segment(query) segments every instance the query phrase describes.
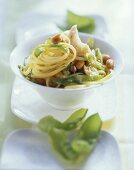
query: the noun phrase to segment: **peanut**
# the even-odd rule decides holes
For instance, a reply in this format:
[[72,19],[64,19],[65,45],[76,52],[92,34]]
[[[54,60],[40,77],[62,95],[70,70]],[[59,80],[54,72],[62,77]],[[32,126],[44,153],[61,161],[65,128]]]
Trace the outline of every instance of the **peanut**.
[[85,61],[77,61],[75,64],[76,68],[79,70],[83,67],[85,63],[83,62]]
[[35,78],[35,82],[38,84],[42,85],[46,85],[46,81],[43,79],[39,78]]
[[106,62],[106,64],[107,68],[112,69],[114,68],[114,61],[112,59],[108,59]]
[[54,44],[57,43],[61,42],[62,40],[61,34],[59,34],[55,35],[52,39],[52,41]]
[[85,61],[85,64],[87,67],[91,65],[90,64],[88,61]]
[[106,64],[106,61],[111,58],[110,57],[109,55],[103,55],[103,63]]
[[73,65],[70,65],[69,71],[73,74],[77,72],[77,68]]

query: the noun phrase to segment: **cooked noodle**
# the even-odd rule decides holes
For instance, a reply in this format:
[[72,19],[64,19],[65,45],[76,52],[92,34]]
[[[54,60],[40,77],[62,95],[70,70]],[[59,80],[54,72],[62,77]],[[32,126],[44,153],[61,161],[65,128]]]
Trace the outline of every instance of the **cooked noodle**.
[[[96,84],[102,82],[101,80],[106,79],[108,75],[110,75],[113,69],[113,65],[109,65],[114,61],[107,55],[102,55],[99,48],[94,49],[90,51],[90,45],[82,43],[78,35],[77,27],[73,26],[69,32],[55,35],[55,36],[46,40],[44,44],[41,44],[34,48],[32,52],[28,57],[25,62],[24,66],[19,66],[21,73],[28,79],[34,82],[50,87],[74,88],[84,87],[89,85]],[[106,59],[112,60],[106,63]]]
[[[30,55],[27,61],[27,65],[23,67],[23,74],[26,76],[28,76],[32,70],[32,74],[31,77],[34,78],[43,78],[43,79],[51,77],[57,74],[66,68],[76,57],[76,52],[75,48],[71,45],[67,43],[59,43],[59,45],[67,50],[62,52],[58,45],[57,47],[52,47],[54,46],[47,47],[47,45],[42,45],[43,48],[44,46],[44,52],[37,57],[36,56],[34,52]],[[55,51],[59,51],[61,54],[62,55],[54,56],[50,56],[45,53],[45,49],[47,51],[48,49],[48,52],[50,48],[50,51],[54,49]]]

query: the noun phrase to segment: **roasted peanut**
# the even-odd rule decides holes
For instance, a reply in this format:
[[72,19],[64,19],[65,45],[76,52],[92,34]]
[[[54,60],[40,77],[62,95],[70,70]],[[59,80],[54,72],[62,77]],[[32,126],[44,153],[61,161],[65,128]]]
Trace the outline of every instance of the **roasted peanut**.
[[107,68],[112,69],[114,68],[114,61],[112,59],[108,59],[106,62],[106,64]]
[[109,55],[103,55],[103,63],[106,64],[106,61],[111,58],[110,57]]
[[55,82],[51,81],[49,83],[50,88],[51,87],[57,87],[57,84]]
[[85,61],[85,64],[87,67],[91,65],[90,64],[88,61]]
[[58,43],[62,41],[62,39],[61,34],[58,34],[53,37],[52,38],[52,42],[54,43]]
[[69,71],[73,74],[77,72],[77,68],[73,65],[70,65]]
[[45,79],[37,78],[33,80],[38,84],[42,85],[46,85],[46,83]]
[[88,67],[84,65],[83,68],[85,74],[89,76],[91,74],[91,70],[90,67]]
[[75,67],[79,70],[83,67],[85,63],[83,62],[85,61],[78,61],[75,63]]

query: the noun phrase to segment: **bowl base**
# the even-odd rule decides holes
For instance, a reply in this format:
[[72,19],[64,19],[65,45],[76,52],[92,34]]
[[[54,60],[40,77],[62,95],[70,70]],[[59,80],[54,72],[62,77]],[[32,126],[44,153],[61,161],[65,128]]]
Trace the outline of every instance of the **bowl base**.
[[47,102],[48,105],[53,108],[57,110],[64,111],[70,111],[73,110],[71,111],[78,109],[82,107],[82,104],[76,105],[71,107],[57,106]]

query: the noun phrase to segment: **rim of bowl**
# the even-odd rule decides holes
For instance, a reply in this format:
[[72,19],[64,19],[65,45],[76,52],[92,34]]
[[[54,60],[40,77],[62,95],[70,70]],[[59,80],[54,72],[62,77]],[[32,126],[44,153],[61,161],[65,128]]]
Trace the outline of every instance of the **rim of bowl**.
[[[104,40],[103,39],[91,34],[90,34],[79,32],[80,37],[81,36],[92,37],[96,39],[97,40],[102,41],[100,42],[105,43],[116,51],[119,55],[118,55],[120,59],[121,63],[120,64],[120,70],[119,68],[118,72],[113,72],[112,77],[111,77],[106,80],[105,80],[101,83],[94,85],[84,87],[76,88],[67,88],[69,89],[61,88],[49,87],[38,84],[31,81],[22,76],[21,73],[17,74],[12,66],[12,61],[11,61],[13,57],[14,52],[19,48],[17,47],[20,47],[26,44],[26,43],[30,43],[30,42],[43,37],[43,36],[48,37],[55,35],[56,34],[45,34],[45,33],[40,35],[33,38],[28,39],[21,43],[16,46],[11,53],[10,58],[10,66],[12,70],[16,76],[22,79],[28,83],[34,86],[39,86],[37,87],[45,88],[58,91],[77,91],[86,90],[98,87],[106,84],[110,82],[110,81],[114,79],[122,72],[124,64],[124,61],[122,56],[123,56],[121,52],[115,47],[110,43],[108,41]],[[82,85],[81,83],[80,85]]]

